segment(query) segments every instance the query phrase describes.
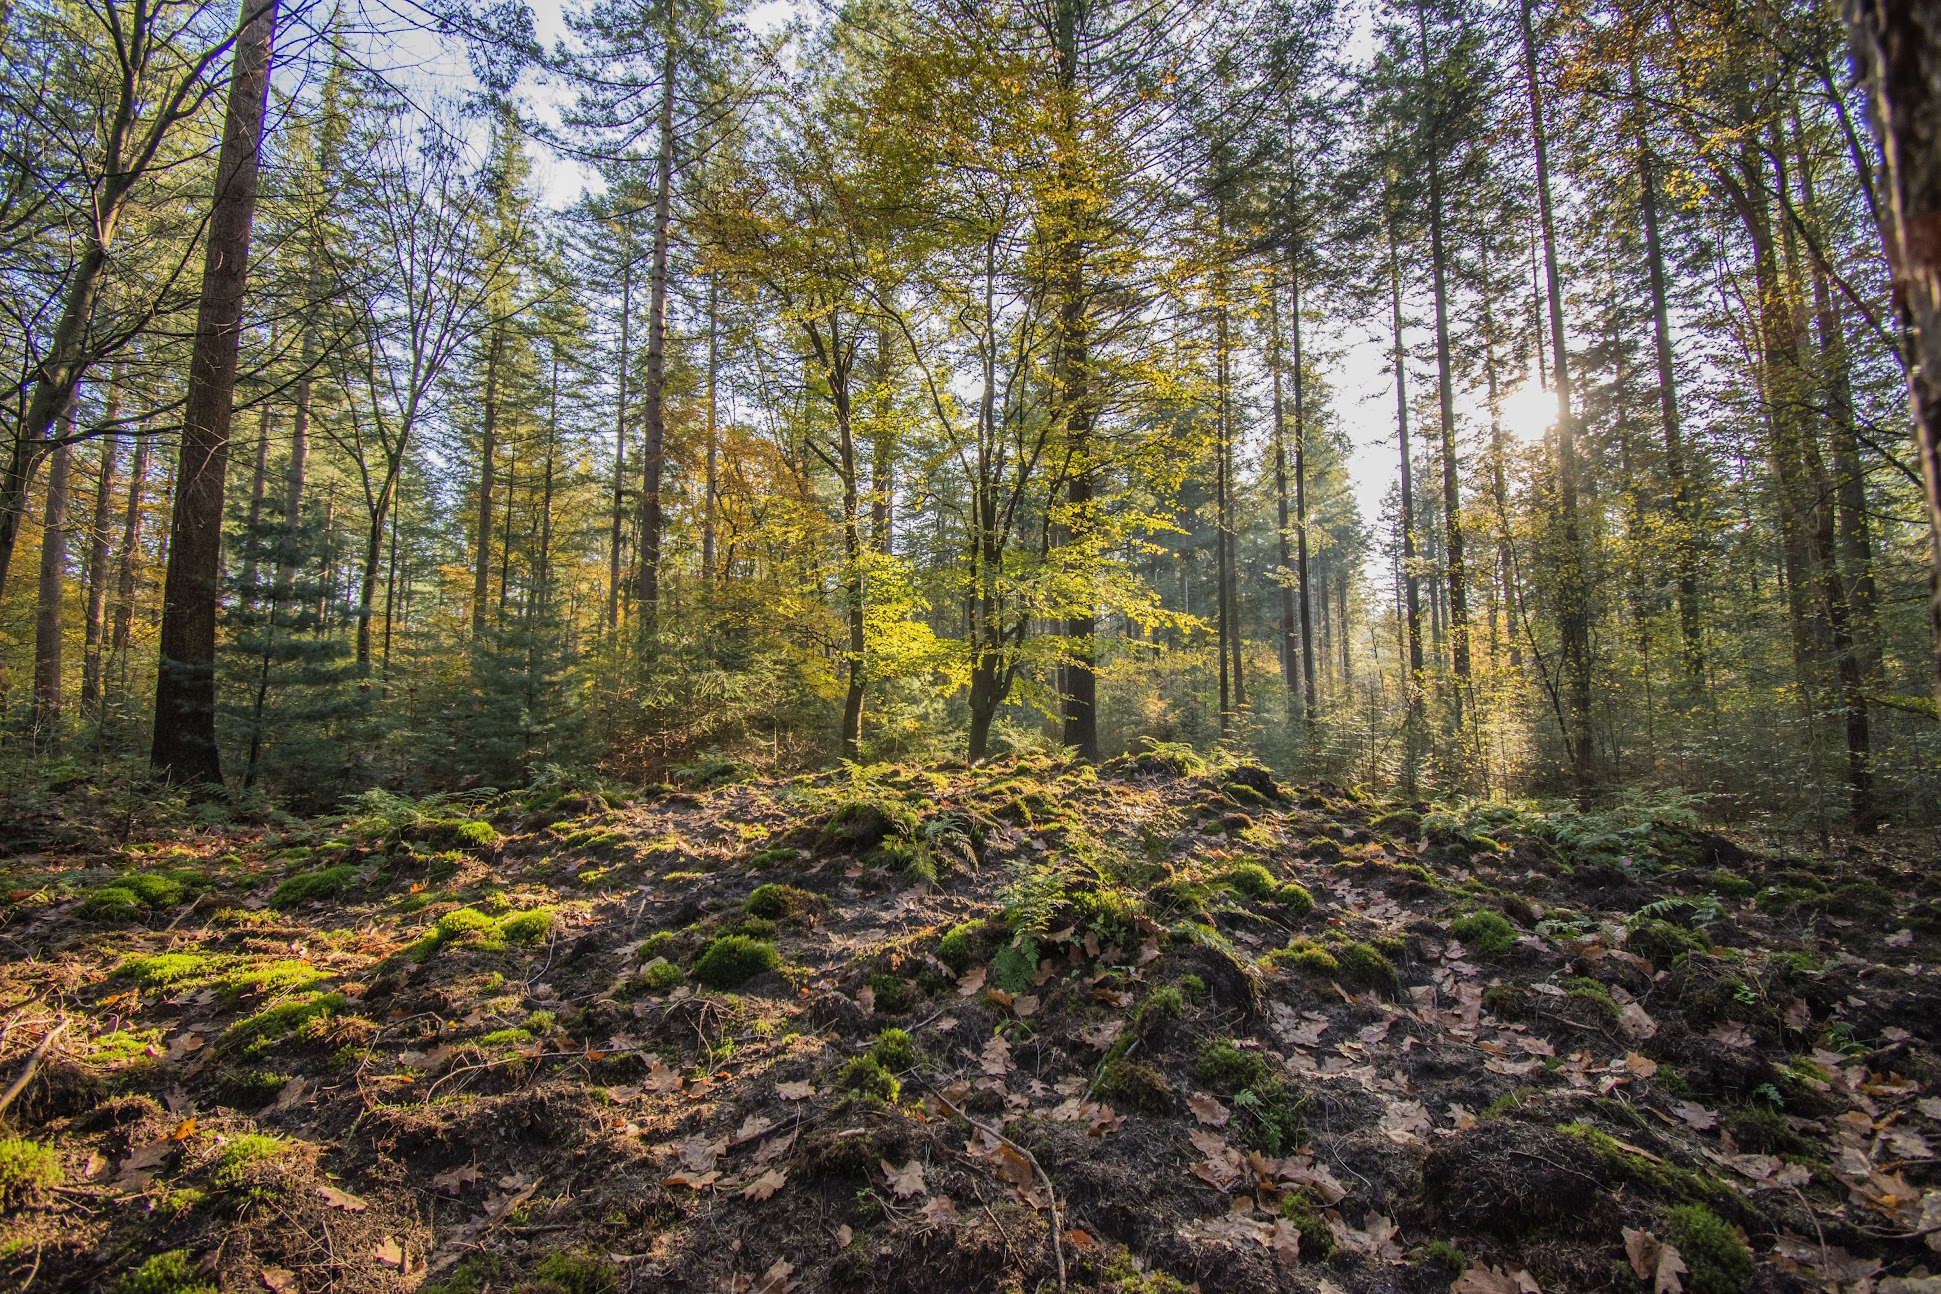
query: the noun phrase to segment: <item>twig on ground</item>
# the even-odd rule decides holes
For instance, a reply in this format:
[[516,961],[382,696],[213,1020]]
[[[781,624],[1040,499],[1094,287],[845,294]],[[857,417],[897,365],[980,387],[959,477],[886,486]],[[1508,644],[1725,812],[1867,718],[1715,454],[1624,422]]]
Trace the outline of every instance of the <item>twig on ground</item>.
[[0,1114],[4,1112],[29,1084],[39,1069],[52,1045],[66,1028],[67,1022],[63,1020],[55,1024],[30,1056],[21,1073],[0,1098]]
[[1004,1144],[1025,1159],[1045,1187],[1050,1233],[1056,1261],[1059,1291],[1064,1294],[1067,1288],[1067,1276],[1055,1186],[1033,1153],[996,1129],[977,1121],[958,1108],[933,1085],[926,1083],[933,1096],[954,1116],[962,1119],[976,1129]]

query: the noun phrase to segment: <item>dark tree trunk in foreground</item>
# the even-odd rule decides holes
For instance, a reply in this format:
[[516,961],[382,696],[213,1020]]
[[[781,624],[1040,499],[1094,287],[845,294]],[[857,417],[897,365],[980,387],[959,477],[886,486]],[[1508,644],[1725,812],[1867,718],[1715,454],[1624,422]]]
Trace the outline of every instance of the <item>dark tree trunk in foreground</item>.
[[671,211],[676,55],[675,5],[669,0],[659,115],[659,139],[650,276],[650,295],[646,362],[642,491],[640,505],[638,595],[641,633],[649,638],[657,632],[663,521],[661,491],[664,466],[665,416],[665,377]]
[[159,773],[177,783],[221,786],[220,762],[215,737],[215,650],[224,490],[250,236],[257,202],[259,161],[277,11],[277,1],[243,0],[243,14],[250,19],[236,42],[227,109],[208,230],[203,286],[185,404],[164,594],[151,761]]
[[1930,617],[1937,699],[1941,701],[1941,4],[1933,0],[1852,0],[1849,12],[1856,69],[1868,91],[1883,159],[1881,216],[1882,232],[1900,303],[1914,335],[1909,377],[1915,441],[1925,492],[1930,533]]

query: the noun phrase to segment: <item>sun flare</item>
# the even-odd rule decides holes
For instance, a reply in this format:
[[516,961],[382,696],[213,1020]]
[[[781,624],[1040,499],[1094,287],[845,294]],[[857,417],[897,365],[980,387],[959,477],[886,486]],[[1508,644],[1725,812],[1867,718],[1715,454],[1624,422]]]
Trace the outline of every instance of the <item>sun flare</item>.
[[1527,380],[1503,397],[1498,408],[1502,428],[1513,437],[1528,442],[1540,440],[1555,423],[1557,413],[1556,394],[1539,386],[1535,381]]

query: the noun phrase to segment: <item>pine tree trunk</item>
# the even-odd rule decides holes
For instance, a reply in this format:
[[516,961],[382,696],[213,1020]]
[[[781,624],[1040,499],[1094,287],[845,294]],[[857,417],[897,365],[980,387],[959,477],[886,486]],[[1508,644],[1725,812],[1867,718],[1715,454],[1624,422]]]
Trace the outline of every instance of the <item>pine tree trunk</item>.
[[[86,569],[84,641],[81,705],[83,717],[98,714],[100,704],[108,581],[109,535],[119,443],[117,432],[109,430],[101,437],[93,507],[89,525],[90,546]],[[117,365],[109,385],[104,423],[113,429],[120,415],[120,369]]]
[[1589,590],[1587,585],[1578,495],[1579,490],[1576,433],[1561,300],[1562,296],[1551,191],[1542,85],[1539,73],[1531,0],[1520,0],[1519,14],[1528,93],[1548,314],[1551,369],[1558,406],[1556,437],[1558,449],[1559,518],[1564,550],[1557,581],[1558,624],[1562,648],[1566,720],[1564,738],[1572,773],[1581,794],[1588,792],[1595,780],[1595,749],[1592,722]]
[[1299,277],[1295,276],[1291,283],[1292,358],[1294,373],[1294,466],[1297,592],[1304,695],[1310,740],[1319,714],[1319,705],[1311,607],[1309,542],[1307,504],[1307,434],[1302,307]]
[[707,388],[707,437],[705,468],[702,550],[702,577],[704,584],[711,584],[715,574],[716,550],[716,512],[718,497],[718,460],[719,438],[718,413],[719,347],[719,314],[718,275],[711,273],[709,277]]
[[620,610],[625,482],[625,454],[627,434],[627,385],[629,374],[633,260],[630,255],[623,264],[622,303],[615,425],[616,438],[611,523],[609,542],[609,576],[606,621],[609,631],[617,630]]
[[68,499],[70,479],[72,422],[70,413],[61,425],[51,454],[48,484],[44,504],[36,619],[32,729],[35,749],[44,752],[58,749],[62,739],[63,675],[63,621],[66,561],[68,544]]
[[503,327],[495,324],[488,348],[480,447],[480,476],[476,510],[471,618],[471,632],[475,639],[483,633],[488,603],[490,578],[495,467],[497,448],[498,389],[500,365],[503,347]]
[[[1055,241],[1058,307],[1056,399],[1072,465],[1067,484],[1070,537],[1082,538],[1091,529],[1095,490],[1092,437],[1089,307],[1086,298],[1086,255],[1082,190],[1086,182],[1078,169],[1080,85],[1078,75],[1082,29],[1090,10],[1084,0],[1054,0],[1059,130],[1065,146],[1059,170],[1069,197],[1060,198]],[[1096,621],[1089,596],[1086,606],[1064,623],[1072,657],[1064,670],[1062,741],[1087,760],[1099,757],[1097,726]]]
[[242,0],[243,15],[252,15],[235,43],[227,112],[208,227],[203,287],[186,398],[164,593],[152,763],[170,781],[219,789],[222,781],[215,735],[215,647],[224,487],[251,229],[257,201],[258,173],[278,0]]
[[1230,648],[1234,634],[1229,597],[1231,585],[1230,554],[1227,538],[1229,521],[1230,473],[1229,429],[1226,421],[1227,407],[1226,310],[1223,303],[1218,307],[1216,345],[1216,427],[1215,464],[1216,504],[1214,537],[1216,549],[1216,644],[1219,660],[1219,733],[1223,739],[1229,735],[1234,711]]
[[1884,159],[1882,233],[1898,299],[1915,339],[1909,376],[1915,446],[1926,499],[1931,563],[1929,615],[1937,699],[1941,702],[1941,240],[1934,232],[1941,223],[1941,126],[1941,5],[1934,0],[1848,0],[1856,69],[1868,91],[1874,125]]
[[256,601],[260,566],[262,509],[266,491],[268,471],[268,451],[271,422],[270,410],[266,403],[259,416],[259,432],[251,481],[250,501],[247,516],[248,535],[243,580],[243,596],[246,601]]
[[1300,697],[1300,653],[1303,646],[1296,640],[1295,592],[1292,580],[1293,558],[1289,536],[1291,516],[1282,375],[1281,336],[1277,286],[1270,280],[1268,291],[1269,317],[1269,349],[1268,362],[1272,386],[1272,432],[1276,501],[1280,636],[1279,655],[1283,685],[1287,694],[1290,722],[1298,699],[1304,712],[1311,706],[1311,700]]
[[[1667,283],[1660,226],[1655,158],[1641,126],[1637,134],[1640,201],[1654,329],[1654,347],[1665,471],[1671,487],[1673,511],[1677,525],[1673,535],[1682,666],[1688,687],[1695,688],[1703,682],[1705,663],[1698,581],[1698,534],[1680,416],[1670,324]],[[1635,68],[1631,69],[1633,98],[1637,97]]]
[[141,511],[149,457],[149,438],[142,427],[136,439],[117,565],[116,592],[109,651],[113,655],[124,660],[130,641],[136,588],[136,565],[139,558]]
[[665,367],[669,274],[676,54],[676,4],[667,0],[665,46],[659,114],[659,139],[650,288],[644,429],[642,498],[640,503],[638,597],[642,634],[649,639],[658,631],[662,537],[662,484],[665,429]]
[[[1441,471],[1444,563],[1446,586],[1446,621],[1450,641],[1451,663],[1457,684],[1453,692],[1453,709],[1458,729],[1463,725],[1463,703],[1471,672],[1469,611],[1453,388],[1453,362],[1448,315],[1448,254],[1445,244],[1445,200],[1441,169],[1441,144],[1436,123],[1430,121],[1428,135],[1429,218],[1441,427]],[[1425,7],[1417,6],[1417,18],[1424,78],[1430,75]]]

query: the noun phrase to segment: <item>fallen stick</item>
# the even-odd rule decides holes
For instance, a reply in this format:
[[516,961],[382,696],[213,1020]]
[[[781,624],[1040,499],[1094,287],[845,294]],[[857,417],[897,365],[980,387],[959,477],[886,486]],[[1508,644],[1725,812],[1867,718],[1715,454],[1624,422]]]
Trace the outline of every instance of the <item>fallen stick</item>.
[[962,1119],[973,1127],[1009,1147],[1027,1161],[1045,1188],[1051,1237],[1057,1266],[1058,1284],[1061,1294],[1065,1294],[1067,1287],[1066,1264],[1062,1246],[1062,1234],[1057,1204],[1055,1187],[1048,1175],[1031,1151],[1011,1139],[1000,1131],[975,1120],[956,1106],[936,1088],[926,1083],[932,1095],[954,1116]]
[[49,1049],[66,1027],[66,1020],[55,1025],[31,1054],[22,1072],[4,1094],[0,1094],[0,1114],[4,1112],[30,1083],[40,1067]]

